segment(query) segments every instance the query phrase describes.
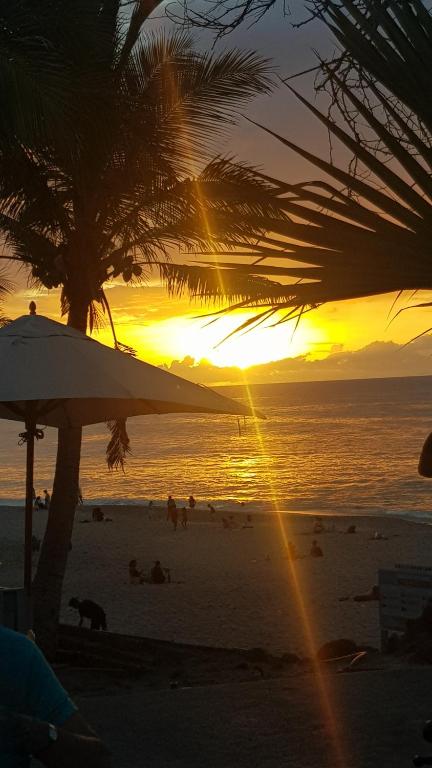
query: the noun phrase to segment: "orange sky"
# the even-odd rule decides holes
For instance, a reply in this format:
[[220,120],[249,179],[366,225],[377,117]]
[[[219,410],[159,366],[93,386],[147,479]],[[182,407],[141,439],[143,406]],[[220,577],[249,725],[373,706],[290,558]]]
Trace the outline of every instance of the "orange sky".
[[[109,287],[108,294],[120,340],[134,347],[142,358],[152,363],[170,365],[172,361],[190,357],[197,361],[205,358],[214,366],[248,366],[301,355],[310,360],[318,360],[339,352],[357,350],[377,340],[403,344],[432,325],[430,310],[414,310],[404,313],[388,327],[388,314],[394,297],[388,296],[329,305],[307,315],[293,336],[293,324],[286,324],[235,337],[216,348],[217,343],[238,324],[244,320],[245,316],[228,316],[206,328],[206,321],[193,319],[196,315],[211,310],[191,303],[188,298],[170,299],[164,289],[155,280],[154,284],[131,288],[120,283]],[[224,40],[224,45],[256,49],[266,56],[272,56],[282,75],[300,71],[315,63],[313,48],[325,53],[333,50],[333,44],[320,24],[307,25],[294,32],[289,23],[300,16],[284,18],[278,9],[250,30],[245,28]],[[315,170],[246,121],[242,121],[224,148],[225,152],[257,165],[269,173],[291,181],[313,179],[317,174]],[[248,108],[248,114],[316,152],[328,154],[327,134],[297,103],[284,87],[271,96],[257,100]],[[60,320],[58,291],[43,291],[36,298],[39,312]],[[22,288],[6,302],[6,313],[13,317],[26,312],[29,300],[35,294]],[[296,85],[309,96],[314,96],[310,77],[296,80]],[[110,329],[104,329],[98,336],[103,342],[111,343]],[[417,296],[415,302],[431,297]],[[17,286],[25,284],[21,275]],[[262,378],[267,376],[263,367]]]
[[[163,287],[154,284],[140,287],[112,286],[108,293],[119,339],[135,348],[140,358],[157,365],[168,364],[191,356],[197,363],[204,358],[214,366],[230,367],[236,364],[243,368],[253,365],[288,358],[304,357],[311,361],[361,349],[374,341],[405,343],[432,324],[429,309],[406,311],[389,325],[388,316],[393,297],[387,296],[358,301],[343,302],[325,306],[305,317],[293,336],[294,324],[286,324],[235,337],[216,347],[227,333],[244,319],[244,315],[228,316],[206,328],[207,319],[195,319],[197,315],[212,310],[192,303],[187,299],[170,299]],[[35,298],[38,311],[60,321],[58,292],[21,289],[8,299],[5,309],[9,316],[14,317],[27,312],[29,300]],[[112,344],[111,331],[107,326],[96,335],[103,343]],[[226,373],[220,374],[216,371],[207,383],[223,383]],[[383,361],[382,377],[388,375],[387,365]],[[266,368],[263,366],[261,380],[267,381]],[[377,376],[376,362],[369,375]],[[301,372],[295,375],[296,380],[303,378]],[[397,372],[397,376],[405,374],[403,368]],[[407,370],[406,375],[417,372]],[[317,378],[322,377],[317,370]]]

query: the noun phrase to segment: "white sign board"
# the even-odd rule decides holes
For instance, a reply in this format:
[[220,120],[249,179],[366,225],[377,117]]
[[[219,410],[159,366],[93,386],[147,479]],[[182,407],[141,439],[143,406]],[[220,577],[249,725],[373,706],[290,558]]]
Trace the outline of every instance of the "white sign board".
[[428,602],[432,600],[432,567],[397,565],[394,570],[379,570],[378,574],[380,599],[379,604],[380,628],[384,636],[383,641],[388,633],[406,631],[406,620],[419,618]]

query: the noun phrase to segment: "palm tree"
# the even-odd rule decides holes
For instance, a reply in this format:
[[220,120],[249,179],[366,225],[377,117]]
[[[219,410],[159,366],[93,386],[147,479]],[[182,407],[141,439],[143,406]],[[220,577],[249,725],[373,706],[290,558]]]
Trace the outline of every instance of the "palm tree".
[[[321,83],[331,94],[331,112],[323,113],[285,82],[299,100],[351,154],[353,159],[348,169],[328,161],[266,127],[260,126],[278,141],[313,165],[319,172],[319,179],[297,184],[290,184],[263,176],[263,180],[278,186],[281,209],[287,214],[284,220],[268,222],[271,234],[244,248],[235,247],[206,268],[173,264],[166,269],[169,286],[179,286],[210,300],[225,295],[232,299],[231,308],[261,308],[242,327],[249,327],[273,317],[277,323],[291,320],[327,302],[395,292],[426,290],[432,289],[430,249],[432,224],[432,18],[423,0],[317,0],[310,4],[335,36],[340,49],[333,62],[320,62]],[[250,282],[248,290],[242,290],[242,281],[269,278],[267,285]]]
[[[262,219],[271,217],[277,208],[274,184],[261,178],[250,168],[213,155],[216,138],[233,123],[239,110],[255,94],[269,91],[271,84],[269,64],[254,54],[229,51],[215,57],[194,52],[189,36],[183,32],[145,37],[141,31],[149,11],[148,1],[136,0],[123,12],[120,0],[84,0],[80,22],[81,38],[74,13],[67,13],[68,0],[53,0],[46,4],[55,15],[46,22],[50,43],[61,55],[64,67],[63,107],[48,131],[32,142],[18,138],[0,155],[0,224],[9,253],[30,267],[32,279],[48,288],[61,286],[61,305],[69,325],[83,331],[93,327],[101,311],[110,312],[103,286],[109,281],[122,278],[126,283],[143,281],[155,263],[164,271],[174,246],[211,248],[252,240],[262,233]],[[34,581],[35,627],[43,647],[52,651],[77,497],[81,440],[81,429],[59,430],[57,461],[47,528]],[[122,427],[113,435],[113,447],[121,450]],[[61,5],[66,6],[61,26],[55,22]]]

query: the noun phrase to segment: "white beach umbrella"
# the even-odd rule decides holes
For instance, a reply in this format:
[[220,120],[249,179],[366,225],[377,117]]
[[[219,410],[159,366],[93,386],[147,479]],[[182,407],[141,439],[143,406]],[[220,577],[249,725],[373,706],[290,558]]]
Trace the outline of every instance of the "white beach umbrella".
[[101,344],[82,333],[65,325],[35,314],[35,304],[30,305],[31,314],[19,318],[0,330],[0,418],[25,422],[27,452],[24,585],[29,595],[31,588],[31,556],[34,442],[36,426],[77,427],[136,415],[173,413],[178,412],[263,416],[249,408],[206,387],[192,383],[168,372]]

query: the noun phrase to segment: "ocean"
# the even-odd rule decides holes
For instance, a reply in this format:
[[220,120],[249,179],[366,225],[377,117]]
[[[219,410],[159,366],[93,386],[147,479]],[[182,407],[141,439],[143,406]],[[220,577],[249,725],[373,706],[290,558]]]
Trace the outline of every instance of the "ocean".
[[[420,377],[324,382],[254,385],[248,393],[243,387],[223,387],[223,393],[246,402],[250,399],[268,418],[263,422],[224,416],[178,415],[135,417],[127,422],[133,452],[127,460],[125,472],[108,472],[105,460],[108,432],[104,425],[85,428],[81,470],[81,485],[86,503],[163,503],[170,492],[180,504],[192,493],[200,506],[211,502],[219,510],[241,510],[253,512],[274,509],[318,513],[395,515],[432,521],[432,480],[422,479],[416,471],[422,443],[432,427],[432,377]],[[0,504],[23,504],[25,447],[18,444],[22,424],[0,420]],[[46,428],[44,438],[36,444],[35,485],[37,493],[51,488],[55,461],[56,431]]]

